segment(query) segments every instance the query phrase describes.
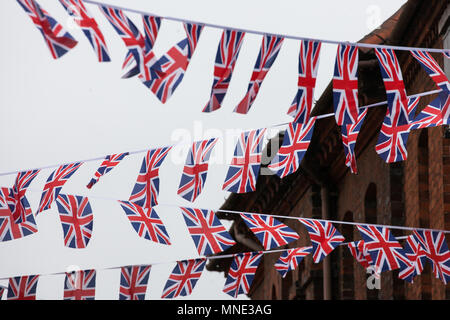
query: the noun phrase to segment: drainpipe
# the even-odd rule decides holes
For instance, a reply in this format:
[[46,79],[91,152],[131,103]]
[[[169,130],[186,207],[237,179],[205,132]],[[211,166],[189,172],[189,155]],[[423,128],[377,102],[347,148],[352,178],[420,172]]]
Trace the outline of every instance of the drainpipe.
[[[323,261],[323,296],[324,300],[331,300],[332,296],[331,291],[331,271],[330,256],[326,256]],[[322,185],[321,191],[322,211],[322,219],[329,219],[329,191],[327,186]]]

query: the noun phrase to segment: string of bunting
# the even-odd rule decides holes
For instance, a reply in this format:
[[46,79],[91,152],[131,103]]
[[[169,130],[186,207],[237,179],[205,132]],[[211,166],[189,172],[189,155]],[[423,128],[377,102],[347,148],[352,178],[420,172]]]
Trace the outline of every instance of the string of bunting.
[[[125,78],[137,77],[163,104],[169,99],[182,80],[205,26],[223,29],[216,57],[210,98],[203,108],[202,112],[212,112],[219,109],[226,94],[245,34],[252,33],[263,35],[261,47],[246,94],[233,112],[248,114],[267,73],[275,60],[285,38],[301,40],[298,70],[298,90],[287,112],[294,120],[288,124],[282,145],[268,167],[282,179],[298,169],[312,137],[315,120],[333,115],[341,130],[347,165],[353,174],[357,172],[354,146],[369,106],[358,107],[358,47],[374,48],[387,94],[387,110],[375,150],[387,163],[405,160],[407,156],[406,143],[411,130],[450,124],[450,82],[430,52],[438,52],[450,59],[450,51],[446,49],[414,48],[354,43],[276,35],[247,30],[242,30],[167,17],[163,18],[147,13],[86,0],[84,2],[97,5],[124,43],[128,50],[123,66]],[[38,232],[35,216],[49,209],[56,202],[63,228],[65,246],[73,248],[85,248],[89,243],[93,226],[93,216],[88,197],[60,193],[64,184],[86,161],[103,160],[86,188],[91,189],[103,175],[115,168],[131,152],[123,152],[104,157],[55,166],[0,174],[4,175],[17,173],[13,187],[0,187],[0,241],[15,240]],[[445,230],[424,229],[353,223],[359,230],[362,240],[347,244],[357,261],[366,268],[373,267],[376,274],[389,270],[400,269],[399,278],[412,282],[415,276],[420,274],[426,261],[432,263],[434,275],[445,283],[450,279],[450,254],[445,239]],[[159,182],[159,169],[173,145],[136,152],[146,152],[132,192],[127,201],[118,201],[139,237],[170,246],[170,237],[155,209],[158,204]],[[272,215],[249,213],[238,213],[266,251],[240,253],[232,255],[233,259],[223,291],[234,297],[247,292],[264,253],[299,239],[299,235]],[[222,189],[230,192],[241,193],[254,191],[259,173],[265,128],[241,132]],[[284,276],[288,270],[295,269],[305,255],[311,254],[314,262],[318,263],[345,240],[332,223],[346,223],[319,219],[295,218],[307,228],[312,247],[285,249],[275,267]],[[236,244],[212,210],[181,207],[182,214],[200,256],[218,254]],[[192,203],[202,191],[206,179],[209,158],[218,138],[193,142],[186,160],[177,194]],[[62,57],[79,43],[57,21],[34,0],[17,0],[39,30],[55,59]],[[333,96],[334,114],[311,117],[321,43],[338,43],[333,82]],[[82,0],[58,0],[87,36],[100,62],[111,61],[104,37]],[[436,90],[408,97],[397,58],[393,50],[407,50],[422,66],[436,85]],[[178,261],[164,289],[163,299],[190,294],[204,267],[207,258]],[[143,299],[151,266],[121,267],[121,286],[119,299]],[[85,270],[66,275],[64,299],[94,299],[96,270]],[[158,58],[152,51],[162,19],[182,21],[187,36]],[[9,278],[8,299],[34,299],[39,275]],[[27,189],[42,169],[56,167],[45,183],[36,215],[32,210],[26,196]],[[412,231],[403,247],[389,230],[393,228]],[[416,115],[416,110],[420,97],[437,92],[437,97]],[[124,11],[142,13],[143,35]]]
[[[426,261],[432,263],[434,275],[446,284],[450,278],[450,252],[445,241],[445,234],[450,231],[430,229],[360,223],[232,211],[181,207],[169,204],[158,205],[178,207],[180,209],[191,237],[201,258],[196,258],[178,261],[166,284],[161,298],[173,298],[190,294],[201,275],[207,259],[234,258],[223,291],[235,298],[240,294],[247,294],[263,253],[283,252],[274,266],[283,278],[288,271],[296,269],[303,258],[311,253],[314,263],[319,263],[339,245],[346,245],[357,261],[365,268],[372,268],[377,276],[384,271],[399,269],[399,278],[411,282],[420,274]],[[56,201],[64,234],[64,242],[67,247],[81,249],[88,245],[93,230],[93,214],[87,197],[61,194],[60,192]],[[136,232],[142,238],[165,245],[170,245],[169,236],[155,209],[156,205],[147,210],[129,201],[122,201],[100,197],[91,197],[106,200],[118,201]],[[210,256],[219,254],[233,246],[235,242],[215,214],[220,211],[239,215],[260,242],[263,250],[255,252],[244,252],[230,255]],[[151,265],[121,266],[121,280],[120,299],[144,299]],[[85,270],[66,275],[64,299],[93,299],[95,295],[95,270]],[[38,275],[10,277],[8,295],[9,299],[35,298]],[[297,232],[275,218],[294,219],[306,226],[312,246],[276,250],[300,238]],[[345,239],[332,223],[355,225],[360,233],[362,240],[344,243]],[[413,232],[410,236],[396,238],[389,229],[407,230]],[[4,213],[9,210],[3,201],[0,201],[0,212],[4,218]],[[141,286],[140,295],[129,291]],[[406,239],[403,247],[397,240]],[[120,267],[107,268],[116,269]]]

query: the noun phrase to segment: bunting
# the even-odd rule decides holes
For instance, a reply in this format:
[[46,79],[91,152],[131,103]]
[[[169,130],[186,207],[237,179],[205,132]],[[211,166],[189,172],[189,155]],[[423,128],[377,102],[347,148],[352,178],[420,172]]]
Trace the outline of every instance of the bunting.
[[151,267],[149,264],[144,266],[129,266],[121,268],[120,286],[119,293],[119,300],[144,300],[147,288]]
[[121,162],[129,153],[127,152],[125,153],[121,153],[117,154],[107,155],[102,163],[95,173],[93,178],[90,181],[86,187],[89,189],[91,189],[93,185],[97,183],[101,177],[109,172]]
[[21,276],[10,278],[7,293],[7,300],[36,300],[36,291],[39,278],[39,275],[28,275],[26,276]]
[[105,39],[97,23],[92,16],[85,6],[82,0],[59,0],[62,5],[70,16],[72,16],[77,25],[81,28],[83,32],[88,39],[97,56],[99,62],[107,62],[111,61]]
[[216,56],[214,68],[214,79],[211,91],[211,95],[209,100],[204,108],[202,112],[211,112],[219,109],[228,89],[231,78],[240,50],[245,34],[245,32],[243,32],[232,30],[224,30],[220,41]]
[[259,129],[241,133],[241,134],[235,148],[234,155],[231,161],[222,189],[228,191],[236,193],[243,193],[255,191],[257,179],[259,175],[260,166],[262,154],[262,145],[266,129]]
[[341,134],[345,155],[346,156],[345,161],[345,165],[350,168],[351,172],[356,175],[357,171],[356,158],[355,149],[357,138],[360,131],[366,115],[367,115],[368,109],[366,108],[359,114],[357,118],[355,123],[351,124],[345,124],[341,126]]
[[206,259],[200,258],[202,259],[197,259],[178,261],[175,267],[169,277],[164,288],[161,298],[165,299],[170,298],[175,298],[179,296],[187,296],[191,294],[194,288],[202,273],[206,263]]
[[75,271],[70,273],[66,273],[64,284],[64,300],[95,300],[96,270],[81,270],[79,271]]
[[212,139],[194,142],[187,156],[177,194],[190,202],[194,202],[196,198],[200,195],[204,186],[206,180],[208,168],[208,163],[212,150],[217,142],[217,138],[212,138]]
[[72,37],[70,33],[65,30],[62,25],[57,22],[51,15],[41,8],[41,6],[34,0],[16,0],[24,10],[41,33],[48,47],[53,58],[56,59],[60,58],[70,50],[75,47],[78,42]]
[[262,244],[265,250],[268,250],[285,245],[300,238],[298,234],[293,230],[273,217],[272,216],[255,214],[245,213],[240,214],[248,228],[251,230]]
[[370,255],[367,250],[367,248],[363,240],[358,240],[360,241],[349,242],[347,245],[351,254],[360,265],[365,269],[369,268],[373,263],[372,259]]
[[93,222],[93,213],[89,201],[87,197],[70,195],[59,194],[56,200],[60,219],[64,235],[64,243],[66,247],[79,249],[86,248],[92,236]]
[[321,46],[321,42],[317,41],[313,41],[303,40],[301,43],[300,49],[298,73],[298,88],[297,93],[287,113],[293,117],[294,117],[294,122],[303,123],[309,121],[314,98],[314,91],[315,87],[319,62],[319,58]]
[[404,251],[409,263],[401,263],[400,269],[398,277],[413,284],[414,277],[421,274],[424,268],[424,264],[426,260],[426,255],[420,244],[412,234],[406,240],[404,246]]
[[264,35],[262,41],[261,47],[253,70],[247,92],[244,97],[234,110],[234,112],[242,114],[247,114],[255,100],[262,84],[268,72],[275,61],[281,48],[284,38],[270,35]]
[[277,174],[281,178],[282,178],[297,171],[308,148],[312,138],[316,117],[311,117],[306,123],[299,123],[291,122],[285,132],[282,145],[269,165],[269,169]]
[[19,172],[16,177],[15,182],[13,186],[10,190],[9,195],[7,202],[13,216],[14,222],[19,224],[27,221],[34,220],[34,219],[30,205],[25,194],[28,188],[31,183],[36,177],[40,170],[31,170],[27,171]]
[[283,252],[280,257],[274,265],[275,269],[279,272],[282,277],[285,278],[286,274],[290,271],[297,269],[303,258],[311,253],[313,249],[310,245],[309,247],[294,248]]

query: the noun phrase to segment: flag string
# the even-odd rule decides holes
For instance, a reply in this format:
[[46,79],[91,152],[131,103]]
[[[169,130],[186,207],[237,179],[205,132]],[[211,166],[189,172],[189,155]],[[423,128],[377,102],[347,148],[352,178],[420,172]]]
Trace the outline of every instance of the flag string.
[[[398,226],[378,224],[359,222],[355,222],[336,220],[332,220],[316,218],[304,218],[306,219],[327,222],[335,224],[359,225],[363,225],[379,227],[385,227],[391,229],[402,230],[407,231],[422,230],[426,230],[445,233],[445,234],[450,233],[450,230],[435,229],[429,228],[425,228]],[[222,209],[217,209],[201,208],[168,203],[164,203],[158,202],[157,206],[173,207],[180,208],[184,207],[193,209],[204,210],[210,210],[214,212],[218,212],[236,214],[247,214],[263,216],[268,216],[280,219],[289,219],[298,220],[304,217],[285,216],[273,214],[253,212],[241,211],[237,211]],[[117,202],[122,200],[113,198],[100,196],[94,196],[77,194],[77,196],[81,196],[93,199],[108,201],[112,201]],[[27,192],[42,192],[41,190],[31,189],[27,189]]]
[[85,3],[101,6],[105,6],[116,9],[130,12],[140,14],[159,17],[168,20],[185,23],[198,24],[209,27],[223,29],[233,30],[260,35],[266,35],[286,38],[289,39],[307,41],[312,41],[338,45],[339,44],[353,45],[354,46],[368,48],[383,48],[397,50],[409,51],[414,50],[441,53],[450,53],[449,49],[426,48],[412,47],[374,44],[344,41],[340,41],[324,39],[311,38],[289,35],[276,34],[272,33],[253,30],[237,28],[226,26],[189,20],[185,19],[167,16],[162,16],[152,13],[140,10],[107,4],[102,2],[90,0],[84,0]]
[[[82,160],[78,160],[70,162],[63,163],[44,166],[30,169],[26,169],[6,172],[1,172],[0,176],[5,176],[19,173],[20,172],[35,170],[41,170],[59,167],[65,165],[71,164],[76,162],[80,162],[84,163],[89,162],[104,160],[105,159],[105,155],[100,157],[95,157]],[[138,150],[128,152],[129,155],[143,153],[154,149],[168,147],[174,147],[179,146],[190,145],[194,142],[179,142],[172,145],[159,146]],[[408,96],[408,98],[417,98],[426,96],[438,93],[442,91],[441,89],[436,89],[438,90],[433,90],[415,94]],[[361,109],[376,107],[385,105],[388,101],[384,101],[358,107]],[[334,113],[325,114],[316,116],[317,119],[321,119],[335,116]],[[285,122],[287,123],[276,124],[271,126],[267,126],[266,128],[273,128],[285,126],[291,122]]]

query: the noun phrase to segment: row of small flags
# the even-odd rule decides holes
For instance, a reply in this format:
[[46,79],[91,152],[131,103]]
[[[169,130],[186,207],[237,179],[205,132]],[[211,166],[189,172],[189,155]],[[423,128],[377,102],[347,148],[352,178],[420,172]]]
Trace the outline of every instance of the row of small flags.
[[[378,277],[382,271],[399,270],[398,277],[411,283],[417,275],[420,275],[427,261],[432,264],[434,276],[447,284],[450,279],[450,255],[443,232],[431,230],[413,230],[413,234],[408,236],[403,247],[386,226],[356,225],[363,240],[343,244],[345,239],[329,221],[297,218],[308,230],[312,246],[284,249],[274,266],[283,278],[290,271],[297,269],[304,257],[311,254],[314,263],[319,263],[339,245],[346,245],[358,263],[367,269],[372,267]],[[197,220],[194,224],[203,221],[198,227],[191,224],[190,232],[200,254],[217,254],[231,246],[233,242],[224,229],[209,225],[210,220],[205,214],[210,217],[214,215],[213,211],[182,208],[189,216],[190,221]],[[228,257],[227,256],[207,257],[177,261],[176,265],[169,276],[160,298],[167,299],[190,295],[202,274],[207,260]],[[247,294],[263,255],[274,251],[242,252],[228,256],[233,259],[222,291],[235,298],[240,294]],[[245,213],[241,215],[247,225],[260,241],[266,250],[285,245],[300,238],[297,233],[271,216]],[[121,266],[119,300],[144,300],[146,294],[151,265]],[[64,284],[64,300],[95,300],[96,270],[91,269],[66,273]],[[7,294],[8,300],[35,300],[39,275],[28,275],[10,278]],[[0,287],[0,300],[6,288]],[[198,232],[202,228],[207,231]]]
[[[407,156],[406,144],[410,130],[449,124],[450,84],[445,74],[429,52],[421,50],[411,50],[412,56],[417,59],[441,91],[437,98],[416,116],[416,108],[419,102],[419,98],[408,98],[397,58],[393,49],[376,47],[375,52],[378,59],[387,95],[388,109],[382,125],[375,151],[387,162],[393,162],[405,160]],[[123,67],[130,70],[123,76],[127,78],[137,76],[164,104],[181,82],[198,42],[204,26],[200,24],[184,23],[186,38],[179,42],[159,58],[155,56],[152,49],[157,37],[162,17],[143,15],[144,34],[121,9],[100,5],[100,10],[123,40],[128,50]],[[321,41],[305,40],[301,42],[298,69],[298,90],[288,112],[294,119],[286,133],[289,134],[289,153],[280,155],[280,162],[275,168],[278,174],[282,177],[296,169],[303,153],[305,143],[301,139],[302,135],[311,135],[316,118],[311,116],[321,45]],[[333,98],[335,119],[341,130],[347,165],[353,173],[357,173],[356,160],[354,149],[357,137],[368,109],[358,107],[358,49],[357,45],[343,43],[338,46],[333,78]],[[214,69],[214,79],[209,100],[204,107],[203,112],[211,112],[219,109],[227,91],[235,64],[246,32],[231,30],[224,30],[217,51]],[[59,58],[76,45],[76,40],[34,0],[17,0],[41,32],[54,58]],[[251,107],[266,75],[276,58],[284,40],[282,36],[264,35],[261,46],[246,94],[234,111],[245,115]],[[97,54],[100,62],[110,61],[105,39],[98,25],[81,0],[59,0],[87,36]],[[450,52],[444,52],[445,57],[450,58]],[[291,140],[298,136],[298,142]]]

